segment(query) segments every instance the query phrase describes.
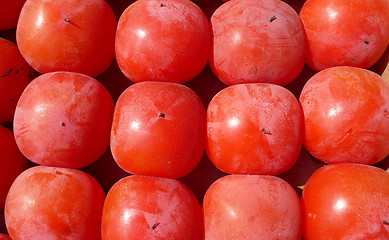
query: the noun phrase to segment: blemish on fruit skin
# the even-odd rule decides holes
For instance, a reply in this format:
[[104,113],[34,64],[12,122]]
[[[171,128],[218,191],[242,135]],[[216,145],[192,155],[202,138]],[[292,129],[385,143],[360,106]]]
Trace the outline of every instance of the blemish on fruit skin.
[[[28,76],[28,77],[32,79],[34,76],[34,72],[31,70],[30,69]],[[23,68],[20,69],[23,70]]]
[[0,78],[8,76],[10,74],[12,74],[10,73],[14,70],[11,68],[6,74],[2,75],[0,75]]
[[385,225],[389,225],[389,222],[387,221],[383,221],[384,226]]
[[161,3],[160,6],[161,7],[165,7],[167,5],[165,3]]
[[158,116],[161,118],[165,118],[165,113],[161,112],[160,112]]
[[60,123],[61,126],[65,126],[65,123],[63,122]]
[[268,20],[271,22],[272,22],[277,19],[275,15],[274,15]]
[[356,59],[347,57],[344,57],[345,60],[350,60],[354,62],[356,61]]
[[369,44],[369,41],[368,40],[364,40],[365,45],[366,44]]
[[158,222],[155,222],[151,228],[153,230],[157,229],[155,228],[160,224]]
[[64,21],[66,22],[70,22],[70,19],[69,18],[65,18]]
[[258,68],[256,66],[254,69],[254,74],[253,78],[256,78],[258,70]]
[[273,135],[272,134],[271,132],[266,130],[263,128],[261,128],[262,133],[269,135]]

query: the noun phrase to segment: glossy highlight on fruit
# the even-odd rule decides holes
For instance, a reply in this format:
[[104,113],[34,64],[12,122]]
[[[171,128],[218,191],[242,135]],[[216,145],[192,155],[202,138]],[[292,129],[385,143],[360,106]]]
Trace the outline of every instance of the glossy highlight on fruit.
[[362,164],[348,163],[341,164],[333,164],[322,167],[311,176],[304,188],[302,195],[302,199],[304,207],[304,235],[305,239],[319,240],[336,239],[389,239],[389,173],[379,168]]
[[108,90],[99,82],[93,78],[83,74],[68,72],[53,72],[39,76],[30,83],[24,91],[17,105],[14,120],[14,135],[19,148],[26,157],[37,164],[49,166],[76,168],[85,167],[98,159],[105,151],[109,145],[110,132],[114,107],[112,98]]
[[115,239],[132,239],[147,240],[151,239],[160,240],[199,240],[201,236],[201,213],[200,206],[195,196],[188,187],[178,180],[157,177],[133,175],[119,180],[110,190],[107,195],[104,205],[102,221],[102,240]]
[[361,68],[342,66],[344,67],[334,67],[326,69],[314,75],[305,85],[300,96],[300,102],[304,111],[305,125],[305,132],[304,145],[309,152],[318,159],[327,163],[334,163],[349,162],[362,163],[372,165],[384,159],[389,153],[389,84],[384,81],[382,77],[375,73]]
[[293,81],[299,74],[302,70],[305,62],[304,58],[305,52],[305,41],[304,30],[300,18],[293,8],[284,2],[279,0],[234,0],[222,4],[213,14],[210,21],[213,34],[212,43],[212,50],[209,62],[212,69],[216,76],[223,82],[228,85],[232,85],[242,83],[256,83],[260,82],[277,84],[283,86]]
[[85,74],[93,77],[105,71],[111,64],[114,59],[114,43],[117,21],[111,7],[103,0],[53,0],[49,1],[43,0],[27,0],[21,11],[17,27],[16,36],[17,43],[23,56],[30,65],[40,73],[45,73],[57,71],[70,71]]
[[232,174],[265,174],[276,175],[286,171],[295,163],[301,150],[304,132],[303,117],[303,112],[295,96],[288,90],[275,84],[259,83],[240,84],[227,87],[214,96],[207,109],[207,125],[206,152],[214,165],[223,171]]
[[159,82],[142,82],[133,84],[124,91],[116,103],[111,134],[111,148],[113,156],[118,165],[126,171],[133,174],[173,178],[180,178],[190,173],[199,162],[204,152],[205,138],[205,110],[202,101],[194,91],[183,85],[175,83]]
[[200,73],[205,66],[209,58],[211,42],[211,36],[207,18],[202,10],[194,3],[188,0],[171,0],[167,1],[159,0],[140,0],[133,3],[123,12],[119,20],[116,35],[115,49],[117,62],[124,75],[133,82],[156,81],[183,83],[190,80]]
[[299,197],[292,187],[285,181],[275,176],[255,175],[228,175],[217,180],[210,186],[205,195],[203,205],[204,233],[205,239],[280,239],[301,240],[302,209]]
[[10,236],[14,239],[28,239],[32,240],[53,239],[84,240],[95,239],[100,239],[101,219],[105,195],[99,183],[92,177],[86,173],[76,169],[60,168],[44,166],[37,166],[28,169],[18,176],[12,185],[6,200],[5,213],[5,219]]
[[345,0],[307,0],[304,4],[301,10],[300,15],[306,33],[307,41],[307,48],[306,61],[309,66],[316,71],[335,66],[353,66],[368,69],[376,63],[384,53],[389,43],[389,1],[385,0],[357,0],[353,1]]

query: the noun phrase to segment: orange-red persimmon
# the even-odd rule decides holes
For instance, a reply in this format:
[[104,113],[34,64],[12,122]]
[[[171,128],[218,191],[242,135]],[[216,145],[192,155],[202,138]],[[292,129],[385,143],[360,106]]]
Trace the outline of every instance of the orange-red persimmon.
[[384,53],[389,43],[389,0],[360,0],[356,1],[344,0],[307,0],[300,11],[300,16],[306,33],[307,41],[307,48],[306,63],[313,69],[318,71],[335,66],[352,66],[368,69],[376,63]]
[[5,219],[8,231],[12,239],[27,239],[31,240],[56,239],[79,240],[100,239],[101,225],[101,219],[105,195],[103,190],[99,183],[87,173],[74,169],[60,168],[44,166],[37,166],[28,169],[18,176],[12,185],[6,200],[5,211]]
[[104,205],[102,221],[102,240],[112,239],[163,240],[199,240],[201,237],[201,211],[199,203],[195,196],[186,185],[175,179],[171,179],[147,176],[140,176],[134,175],[119,180],[110,190],[107,195]]
[[362,164],[348,163],[332,164],[323,167],[318,170],[310,177],[303,190],[302,197],[305,218],[303,226],[305,239],[319,240],[338,239],[389,239],[389,173],[379,168]]
[[14,114],[16,106],[20,96],[25,88],[36,75],[35,72],[25,60],[20,53],[18,48],[16,44],[6,39],[0,38],[0,123],[8,123],[13,121]]
[[224,3],[214,12],[211,18],[211,23],[213,35],[212,45],[212,49],[209,63],[216,76],[223,82],[228,85],[232,85],[240,83],[264,82],[277,84],[283,86],[293,81],[303,69],[305,52],[305,41],[304,30],[300,18],[293,8],[281,0],[237,0]]
[[207,18],[203,11],[194,3],[188,0],[171,0],[167,1],[155,0],[137,0],[124,11],[119,20],[117,29],[115,47],[117,61],[121,70],[128,78],[134,82],[153,81],[158,81],[182,83],[190,80],[200,73],[205,66],[209,58],[211,42],[211,35]]
[[128,172],[136,174],[173,178],[183,177],[193,170],[199,162],[204,152],[205,138],[205,110],[202,101],[194,91],[183,85],[175,83],[159,82],[142,82],[133,84],[123,92],[116,103],[111,134],[111,148],[113,156],[118,165]]
[[301,240],[302,232],[302,211],[299,197],[294,189],[285,181],[275,176],[257,175],[229,175],[219,179],[210,186],[205,195],[203,203],[204,235],[206,240],[223,239],[245,239],[249,240],[266,239],[280,239]]
[[112,9],[104,0],[53,0],[49,1],[43,0],[27,0],[21,11],[17,27],[16,35],[17,43],[23,56],[32,67],[41,73],[46,73],[56,71],[68,71],[82,73],[91,76],[95,76],[105,71],[110,65],[114,59],[114,43],[117,21]]
[[300,101],[303,109],[305,121],[305,136],[303,144],[310,153],[321,161],[328,163],[355,162],[355,163],[374,164],[385,158],[389,153],[389,85],[382,77],[375,73],[364,69],[353,67],[341,66],[326,69],[316,74],[308,80],[303,89],[300,96]]
[[22,94],[16,108],[14,120],[14,130],[15,138],[19,148],[26,157],[37,164],[61,167],[78,168],[86,166],[98,159],[109,146],[111,128],[114,105],[112,98],[108,90],[99,82],[93,78],[83,74],[68,72],[54,72],[41,75],[30,83]]
[[214,96],[207,109],[206,122],[206,150],[210,160],[222,171],[232,174],[264,174],[277,175],[291,168],[297,160],[302,147],[304,129],[302,109],[295,96],[288,90],[283,87],[274,84],[260,83],[252,83],[248,84],[240,84],[227,87]]
[[14,137],[13,132],[4,126],[0,125],[0,185],[0,208],[4,207],[4,203],[9,189],[11,185],[17,176],[24,171],[27,166],[27,160],[20,151],[17,146]]

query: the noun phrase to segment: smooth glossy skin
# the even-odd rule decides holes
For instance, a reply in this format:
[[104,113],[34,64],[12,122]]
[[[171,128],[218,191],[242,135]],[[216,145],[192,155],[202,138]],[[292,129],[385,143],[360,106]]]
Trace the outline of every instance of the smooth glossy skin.
[[228,87],[220,91],[211,101],[207,110],[207,129],[206,150],[210,160],[221,170],[231,174],[265,174],[276,175],[286,171],[295,163],[299,155],[302,145],[304,127],[302,110],[297,100],[291,92],[278,85],[262,83],[253,83],[251,84],[241,84]]
[[210,58],[210,65],[216,76],[227,85],[232,85],[242,83],[253,83],[262,82],[278,84],[283,86],[293,81],[299,74],[302,70],[304,65],[305,45],[304,31],[299,16],[292,7],[279,0],[237,0],[233,1],[229,1],[218,8],[213,14],[211,18],[211,23],[213,35],[212,46],[212,50]]
[[9,234],[14,239],[46,240],[51,239],[78,240],[100,239],[101,219],[105,195],[103,190],[99,184],[94,178],[80,170],[42,166],[36,166],[25,171],[16,179],[11,188],[7,197],[5,208],[5,218]]
[[123,92],[116,103],[111,135],[111,148],[113,156],[118,165],[128,172],[135,174],[174,178],[179,178],[185,176],[195,168],[204,153],[205,137],[205,110],[200,98],[189,88],[181,84],[158,82],[143,82],[132,85]]
[[331,164],[321,168],[312,175],[305,186],[302,195],[302,199],[305,211],[304,234],[305,239],[319,240],[336,239],[389,239],[389,173],[379,168],[360,164]]
[[151,239],[158,240],[199,240],[201,237],[201,211],[200,206],[194,194],[180,181],[172,179],[142,176],[133,175],[122,179],[113,186],[107,195],[104,205],[102,221],[102,240],[115,239],[128,239],[147,240]]
[[18,175],[24,171],[27,166],[27,160],[20,151],[17,146],[14,137],[13,132],[0,124],[0,187],[0,208],[4,207],[4,203],[9,189],[12,183]]
[[0,30],[8,30],[16,28],[19,16],[22,8],[26,0],[11,0],[13,1],[7,0],[0,0],[0,7],[1,5],[0,12]]
[[15,138],[19,148],[27,158],[38,164],[61,167],[78,168],[86,166],[98,159],[108,147],[110,139],[110,134],[114,105],[111,95],[103,85],[96,80],[88,76],[76,73],[66,72],[55,72],[41,75],[29,84],[21,96],[16,108],[14,122],[14,130]]
[[190,80],[200,73],[207,63],[210,54],[211,36],[207,17],[199,7],[189,0],[172,0],[168,1],[156,0],[141,0],[133,3],[124,11],[119,20],[117,29],[115,46],[116,52],[116,58],[121,69],[126,76],[133,82],[154,81],[158,81],[182,83]]
[[389,153],[389,84],[384,81],[379,75],[371,71],[353,67],[332,67],[324,70],[314,75],[305,85],[300,96],[300,101],[303,108],[305,120],[305,134],[304,145],[309,152],[318,159],[327,163],[356,162],[354,163],[374,164],[385,158]]
[[301,240],[302,211],[299,197],[292,187],[286,182],[278,177],[261,175],[229,175],[219,179],[210,186],[205,195],[203,204],[204,234],[203,240],[230,239],[243,239],[247,240],[270,239]]
[[329,0],[308,0],[303,6],[300,12],[300,16],[306,32],[307,40],[307,51],[306,60],[308,65],[313,69],[318,71],[335,66],[353,66],[367,69],[374,65],[384,53],[389,43],[389,1],[385,0],[339,0],[335,1]]
[[34,71],[24,59],[20,53],[16,44],[6,39],[0,38],[0,124],[12,122],[17,102],[24,89],[36,75],[35,71]]
[[23,56],[31,66],[41,73],[45,73],[57,71],[68,71],[82,73],[91,76],[95,76],[105,71],[110,65],[114,58],[114,41],[117,22],[113,11],[107,3],[103,0],[86,0],[82,1],[74,0],[55,0],[51,1],[41,0],[28,0],[24,6],[20,15],[16,33],[16,37],[18,45]]

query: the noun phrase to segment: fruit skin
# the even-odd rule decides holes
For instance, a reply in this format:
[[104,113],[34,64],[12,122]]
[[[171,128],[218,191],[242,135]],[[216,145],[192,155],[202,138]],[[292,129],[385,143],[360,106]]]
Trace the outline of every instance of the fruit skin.
[[36,73],[33,69],[25,60],[20,53],[19,49],[15,43],[3,38],[0,38],[0,124],[11,123],[13,120],[15,109],[20,96],[27,85],[36,77]]
[[204,234],[203,239],[209,240],[220,239],[245,239],[249,240],[268,239],[286,239],[301,240],[302,211],[300,199],[294,189],[286,182],[278,177],[265,175],[235,175],[228,175],[217,180],[210,186],[205,195],[203,203],[203,214]]
[[103,0],[53,0],[49,1],[43,0],[27,0],[21,11],[16,31],[16,39],[21,53],[28,63],[41,74],[58,71],[68,71],[80,73],[94,77],[107,70],[113,61],[115,53],[114,48],[115,34],[117,21],[113,11],[109,5]]
[[120,68],[124,74],[133,82],[154,81],[181,83],[187,82],[200,73],[205,66],[209,58],[211,43],[211,35],[208,20],[203,11],[195,4],[188,0],[172,0],[164,2],[157,0],[141,0],[133,3],[123,12],[119,20],[116,35],[115,46],[116,58]]
[[354,0],[356,1],[342,0],[335,1],[329,0],[308,0],[304,4],[299,14],[305,30],[307,39],[307,50],[306,59],[307,65],[316,71],[318,71],[335,66],[351,66],[369,69],[377,62],[384,53],[389,43],[389,1],[385,0]]
[[213,33],[212,42],[212,48],[209,63],[213,71],[218,78],[227,85],[232,85],[244,83],[256,83],[260,82],[271,83],[284,86],[296,79],[302,70],[305,62],[304,58],[306,45],[304,31],[302,24],[298,15],[295,10],[284,2],[279,0],[234,0],[222,4],[213,14],[210,21],[211,27]]
[[12,240],[8,234],[6,234],[0,233],[0,240]]
[[5,219],[8,231],[12,239],[29,239],[33,240],[58,239],[74,240],[91,239],[100,239],[101,219],[105,195],[103,190],[98,182],[88,174],[79,170],[44,166],[36,166],[28,169],[18,176],[12,185],[8,194],[5,207]]
[[381,76],[371,71],[359,68],[343,66],[329,68],[321,71],[310,78],[304,87],[300,96],[300,102],[304,111],[305,125],[305,131],[304,146],[312,155],[318,159],[327,163],[331,163],[352,162],[372,165],[384,159],[389,153],[389,84],[384,81]]
[[133,84],[123,92],[116,103],[111,132],[111,150],[114,158],[118,165],[126,171],[133,174],[173,178],[180,178],[190,173],[199,162],[204,152],[205,138],[205,110],[202,102],[198,95],[191,89],[181,84],[164,82],[142,82]]
[[227,173],[234,174],[262,174],[277,175],[291,168],[298,158],[302,145],[304,130],[302,109],[294,95],[288,90],[278,85],[265,83],[251,83],[249,84],[240,84],[227,87],[214,96],[207,109],[206,151],[210,159],[216,167]]
[[176,240],[199,240],[201,236],[201,211],[199,203],[194,195],[186,185],[176,179],[172,179],[147,176],[132,175],[121,179],[110,189],[105,200],[102,221],[102,240],[115,239],[127,239],[150,240],[148,239],[163,240],[167,239]]
[[8,191],[16,177],[24,171],[27,167],[27,160],[17,147],[14,137],[13,132],[0,124],[0,170],[0,208],[4,207],[5,202]]
[[313,240],[326,239],[389,239],[389,227],[388,223],[389,215],[389,173],[379,168],[362,164],[348,163],[326,165],[315,172],[310,178],[304,188],[302,195],[302,200],[304,207],[304,238]]
[[98,159],[105,151],[109,145],[114,103],[108,90],[99,82],[93,78],[83,74],[68,72],[53,72],[39,76],[27,86],[19,100],[16,108],[14,120],[14,133],[17,144],[22,153],[30,160],[40,165],[75,168],[85,167]]

